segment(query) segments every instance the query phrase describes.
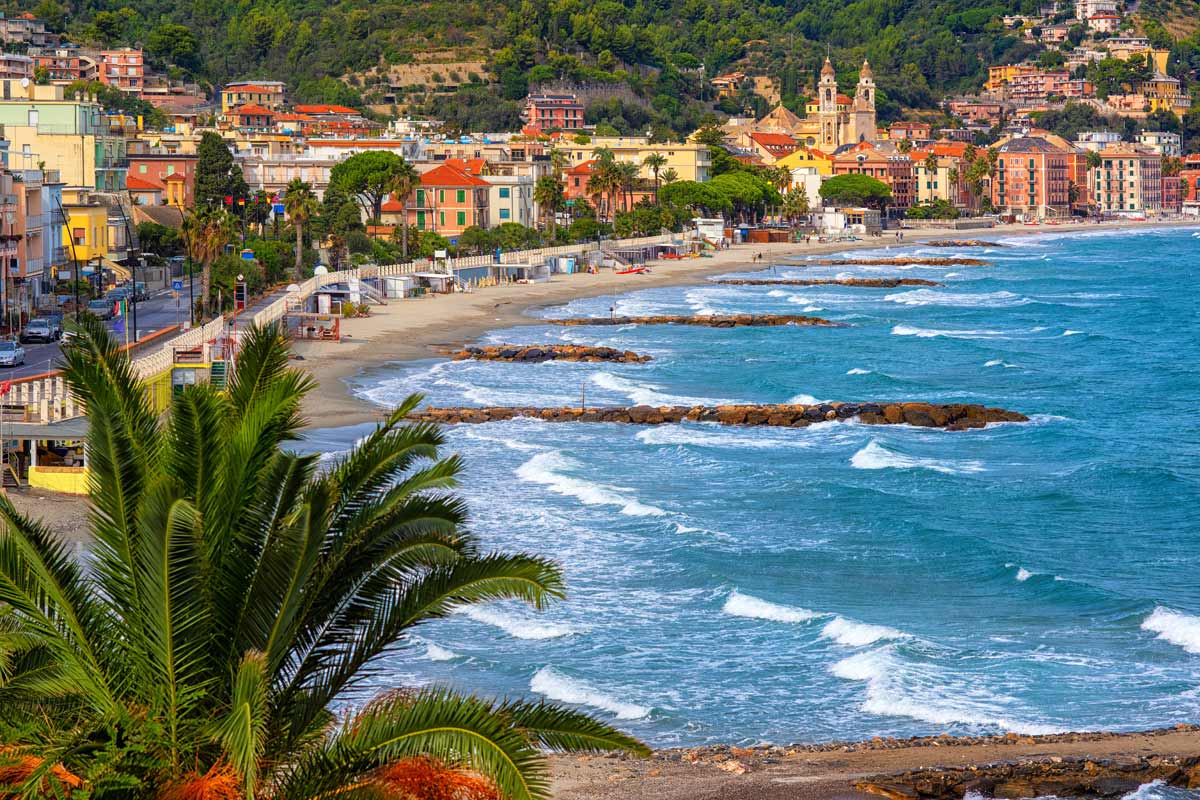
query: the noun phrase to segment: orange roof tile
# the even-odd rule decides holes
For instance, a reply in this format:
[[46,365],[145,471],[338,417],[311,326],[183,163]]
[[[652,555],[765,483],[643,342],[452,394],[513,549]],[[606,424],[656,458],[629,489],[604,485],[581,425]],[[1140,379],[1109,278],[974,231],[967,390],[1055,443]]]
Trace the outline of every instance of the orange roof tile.
[[443,164],[421,175],[421,185],[426,186],[448,186],[452,187],[469,186],[488,186],[488,182],[447,165]]
[[129,175],[126,179],[126,183],[127,189],[138,191],[158,190],[161,191],[161,187],[157,184],[151,182],[134,175]]
[[229,92],[243,92],[266,93],[277,93],[279,90],[257,85],[240,85],[227,87],[222,91]]
[[304,105],[295,105],[294,110],[299,113],[316,114],[358,114],[359,112],[355,109],[340,105],[318,104],[308,104]]
[[248,115],[259,116],[275,116],[275,112],[253,103],[243,105],[232,110],[230,113],[237,116],[244,116]]

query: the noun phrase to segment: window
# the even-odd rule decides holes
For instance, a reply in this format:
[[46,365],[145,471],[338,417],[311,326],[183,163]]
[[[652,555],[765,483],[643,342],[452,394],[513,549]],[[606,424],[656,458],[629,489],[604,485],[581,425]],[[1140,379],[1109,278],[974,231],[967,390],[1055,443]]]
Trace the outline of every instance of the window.
[[175,165],[169,164],[166,169],[166,174],[169,176],[175,174]]
[[503,220],[507,220],[511,218],[510,210],[506,208],[502,208],[499,212],[499,217]]
[[28,109],[28,125],[32,127],[36,127],[39,123],[39,111],[36,109]]
[[445,191],[439,188],[438,193],[438,203],[444,203],[445,199]]
[[147,170],[147,166],[144,164],[140,164],[138,168],[138,172],[141,174],[146,174]]
[[445,212],[439,212],[439,225],[444,227],[445,223]]
[[466,202],[466,194],[465,190],[457,190],[456,195],[456,202],[460,204]]
[[424,211],[417,211],[417,228],[420,230],[424,230],[426,226],[426,215]]
[[461,227],[466,225],[466,212],[462,211],[457,212],[456,224]]
[[499,190],[499,198],[506,199],[510,197],[510,189],[507,187],[501,187]]
[[416,202],[418,206],[423,206],[425,202],[425,191],[422,189],[418,189],[416,192]]

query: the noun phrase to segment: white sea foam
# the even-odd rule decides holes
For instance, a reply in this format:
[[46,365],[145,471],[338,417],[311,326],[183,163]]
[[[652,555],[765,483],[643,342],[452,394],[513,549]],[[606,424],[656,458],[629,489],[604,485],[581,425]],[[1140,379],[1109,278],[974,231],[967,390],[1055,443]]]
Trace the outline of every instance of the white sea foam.
[[1031,572],[1020,566],[1014,578],[1019,582],[1024,582],[1035,575]]
[[440,662],[449,661],[459,657],[456,653],[441,647],[431,642],[426,642],[426,651],[425,656],[428,660]]
[[949,272],[951,273],[946,273],[944,277],[947,278],[961,277],[961,274],[956,272]]
[[1200,654],[1200,617],[1186,614],[1159,606],[1142,622],[1142,629],[1157,633],[1159,638],[1182,648],[1189,653]]
[[808,394],[802,393],[794,396],[787,401],[787,404],[792,405],[816,405],[821,403],[815,396]]
[[910,456],[886,449],[873,439],[852,456],[850,463],[854,468],[867,470],[892,468],[899,469],[926,469],[945,474],[956,474],[979,473],[985,469],[981,462],[972,460],[956,461],[946,461]]
[[658,384],[636,381],[608,372],[599,372],[591,376],[590,380],[600,387],[624,394],[635,404],[656,406],[673,405],[716,405],[737,402],[733,399],[697,397],[670,394],[660,391],[663,387]]
[[839,644],[852,647],[860,647],[869,645],[882,640],[891,640],[909,638],[908,634],[890,627],[859,622],[839,616],[837,616],[824,626],[820,634],[821,638],[831,639]]
[[852,368],[845,373],[848,375],[864,375],[871,374],[873,370],[869,370],[860,368]]
[[1005,291],[986,293],[956,293],[936,291],[928,289],[919,289],[888,295],[883,299],[891,302],[913,306],[924,306],[928,305],[979,308],[996,308],[1018,306],[1033,302],[1028,298]]
[[1070,336],[1079,335],[1084,333],[1083,331],[1073,330],[1068,329],[1063,332],[1062,336]]
[[929,329],[901,324],[893,326],[891,331],[892,335],[903,336],[915,336],[921,338],[945,337],[949,338],[970,339],[989,338],[1007,336],[1009,332],[997,330],[963,330],[941,329]]
[[809,447],[811,443],[788,436],[778,436],[767,430],[760,430],[753,433],[741,433],[737,430],[713,424],[682,424],[674,425],[653,426],[639,432],[635,437],[641,442],[648,445],[719,447],[736,448],[773,449],[784,447]]
[[556,701],[577,705],[587,706],[611,713],[618,719],[629,720],[644,718],[649,715],[650,709],[644,706],[624,702],[597,690],[580,681],[563,674],[549,666],[544,666],[535,673],[530,681],[530,689],[534,692]]
[[575,498],[586,505],[607,505],[620,506],[622,514],[633,516],[660,516],[667,513],[661,509],[638,501],[629,488],[613,486],[577,478],[564,474],[558,470],[570,469],[574,464],[555,450],[536,455],[516,469],[516,474],[522,480],[543,485],[555,493]]
[[494,607],[484,606],[469,606],[461,609],[458,613],[475,621],[495,627],[518,639],[537,640],[556,638],[573,634],[575,630],[563,624],[536,621],[514,615]]
[[949,676],[933,665],[917,664],[898,655],[893,644],[858,653],[835,663],[829,668],[832,674],[842,679],[866,683],[865,699],[861,707],[865,712],[882,716],[900,716],[940,725],[962,724],[1030,734],[1057,732],[1055,728],[1026,722],[1008,717],[1003,706],[1005,699],[989,693],[975,681]]
[[1017,365],[1009,363],[999,359],[993,359],[985,362],[984,367],[989,367],[1019,368]]
[[722,609],[724,613],[734,616],[788,623],[803,623],[824,615],[804,608],[781,605],[740,593],[735,590],[728,597]]

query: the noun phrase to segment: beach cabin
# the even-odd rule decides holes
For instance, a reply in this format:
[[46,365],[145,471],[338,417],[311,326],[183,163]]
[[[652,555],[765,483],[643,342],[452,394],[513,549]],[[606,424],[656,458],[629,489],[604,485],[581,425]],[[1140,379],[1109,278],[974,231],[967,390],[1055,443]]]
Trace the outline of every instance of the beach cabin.
[[410,275],[415,281],[414,289],[417,295],[428,293],[438,294],[454,292],[455,279],[453,275],[439,272],[417,272]]
[[550,259],[537,263],[492,265],[492,275],[499,280],[520,283],[538,283],[550,281],[551,270]]

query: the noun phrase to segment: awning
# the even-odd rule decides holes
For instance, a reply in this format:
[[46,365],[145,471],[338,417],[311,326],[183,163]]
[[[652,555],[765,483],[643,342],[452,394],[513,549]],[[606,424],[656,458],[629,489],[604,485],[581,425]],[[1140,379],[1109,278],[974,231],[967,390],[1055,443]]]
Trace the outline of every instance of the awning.
[[5,439],[28,440],[77,440],[86,438],[88,430],[88,422],[86,417],[76,417],[58,422],[49,423],[0,422],[0,433]]

